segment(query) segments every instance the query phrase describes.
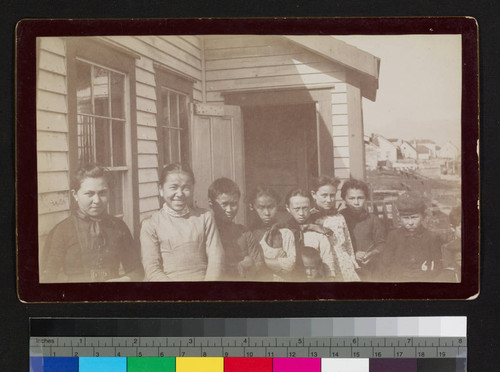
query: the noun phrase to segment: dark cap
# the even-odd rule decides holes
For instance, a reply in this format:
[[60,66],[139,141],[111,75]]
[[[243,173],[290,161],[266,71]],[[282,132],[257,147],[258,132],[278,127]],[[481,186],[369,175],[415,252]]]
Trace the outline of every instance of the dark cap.
[[422,194],[417,192],[405,192],[404,194],[400,195],[396,201],[395,206],[399,213],[402,214],[425,213],[425,204],[424,199]]

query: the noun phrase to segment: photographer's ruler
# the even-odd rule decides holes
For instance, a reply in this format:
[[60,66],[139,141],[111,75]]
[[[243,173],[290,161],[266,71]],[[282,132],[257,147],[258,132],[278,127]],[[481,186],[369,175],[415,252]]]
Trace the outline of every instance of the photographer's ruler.
[[34,372],[249,372],[293,372],[297,371],[316,372],[389,372],[394,371],[417,372],[433,371],[448,372],[466,371],[467,342],[465,317],[386,317],[382,318],[247,318],[219,319],[215,318],[195,319],[138,319],[68,318],[62,319],[42,318],[30,319],[30,370]]

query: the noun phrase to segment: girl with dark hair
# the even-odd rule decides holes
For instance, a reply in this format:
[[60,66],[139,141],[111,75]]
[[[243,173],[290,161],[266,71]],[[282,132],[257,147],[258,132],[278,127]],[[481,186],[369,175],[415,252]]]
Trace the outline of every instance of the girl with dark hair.
[[48,236],[41,261],[40,282],[91,282],[114,281],[137,281],[142,279],[142,269],[140,265],[140,258],[129,229],[121,219],[111,216],[107,212],[109,196],[113,183],[112,174],[106,169],[93,164],[83,166],[78,170],[71,184],[71,193],[76,205],[71,215],[54,227]]
[[163,207],[151,216],[143,221],[140,235],[142,259],[147,281],[212,281],[220,279],[222,273],[224,260],[222,246],[212,213],[206,210],[193,206],[193,196],[195,180],[193,172],[188,166],[178,163],[171,163],[164,168],[160,177],[159,192],[164,202]]
[[344,182],[341,191],[341,196],[347,206],[340,213],[344,216],[351,236],[356,259],[360,267],[358,273],[361,279],[365,281],[374,281],[379,280],[379,266],[380,257],[384,247],[386,238],[386,231],[380,219],[375,215],[368,212],[366,208],[366,201],[369,195],[368,185],[360,180],[354,179],[350,179]]
[[331,239],[332,248],[338,258],[341,271],[345,281],[359,281],[360,279],[356,271],[359,267],[356,261],[349,231],[345,219],[338,211],[336,207],[336,195],[340,180],[326,176],[322,176],[313,180],[313,187],[311,195],[315,203],[315,207],[312,211],[311,218],[315,223],[329,229],[333,232]]
[[256,213],[259,223],[251,230],[255,237],[262,247],[262,251],[266,265],[272,273],[272,280],[277,281],[287,281],[292,279],[291,274],[295,266],[296,258],[296,252],[293,232],[288,229],[280,227],[277,223],[276,216],[278,209],[279,197],[275,191],[265,186],[258,186],[250,194],[248,200],[250,210]]

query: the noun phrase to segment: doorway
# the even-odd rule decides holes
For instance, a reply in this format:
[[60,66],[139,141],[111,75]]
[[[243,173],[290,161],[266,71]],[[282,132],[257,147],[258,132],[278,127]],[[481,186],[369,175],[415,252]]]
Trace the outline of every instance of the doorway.
[[280,210],[284,210],[283,206],[286,194],[293,189],[298,187],[310,190],[312,179],[318,175],[317,119],[315,102],[305,104],[262,106],[249,106],[243,107],[245,157],[245,169],[246,189],[249,193],[259,184],[265,184],[274,189],[281,197],[282,202]]

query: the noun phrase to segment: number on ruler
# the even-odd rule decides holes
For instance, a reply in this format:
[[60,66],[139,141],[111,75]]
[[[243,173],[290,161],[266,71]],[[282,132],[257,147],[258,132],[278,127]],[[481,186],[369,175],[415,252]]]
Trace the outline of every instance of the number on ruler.
[[332,357],[339,357],[339,353],[337,352],[332,352]]
[[375,352],[373,353],[374,357],[381,358],[382,357],[382,353],[380,352]]
[[396,357],[402,357],[403,356],[403,352],[396,352],[395,355],[396,353]]
[[205,353],[204,351],[202,354],[203,357],[206,357],[207,355],[206,351]]
[[354,352],[352,353],[353,357],[357,357],[356,358],[360,357],[360,352]]
[[271,351],[267,353],[268,355],[268,357],[273,357],[274,356],[274,352]]
[[296,356],[296,352],[289,352],[289,357],[295,357]]
[[439,352],[438,356],[439,354],[439,357],[446,357],[446,352]]
[[314,351],[315,352],[311,352],[310,354],[312,358],[313,356],[315,359],[318,355],[318,353]]
[[254,353],[252,352],[247,352],[246,355],[248,357],[253,357]]
[[425,357],[425,352],[418,352],[418,354],[417,354],[419,358],[421,358]]

